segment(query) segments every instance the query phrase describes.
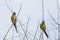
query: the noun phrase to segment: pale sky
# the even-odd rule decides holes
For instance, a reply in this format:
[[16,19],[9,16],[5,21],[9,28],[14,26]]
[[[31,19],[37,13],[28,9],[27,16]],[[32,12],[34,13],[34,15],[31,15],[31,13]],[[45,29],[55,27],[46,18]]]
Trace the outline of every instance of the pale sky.
[[[11,10],[15,11],[17,15],[18,12],[20,7],[20,5],[22,1],[22,7],[20,13],[17,19],[23,24],[26,23],[28,19],[28,15],[31,19],[28,25],[28,32],[30,32],[31,34],[35,35],[36,29],[37,29],[37,25],[38,25],[38,31],[37,31],[37,35],[36,36],[39,37],[40,33],[41,33],[41,29],[39,28],[38,21],[39,21],[40,24],[42,22],[42,18],[43,16],[42,16],[42,0],[6,0],[6,1],[9,7]],[[55,22],[52,20],[52,18],[49,16],[49,14],[48,14],[48,9],[50,11],[51,14],[58,23],[58,19],[57,19],[59,17],[57,16],[58,14],[57,14],[57,3],[56,3],[56,0],[44,0],[44,19],[46,24],[46,30],[49,36],[49,38],[47,39],[44,33],[43,33],[43,38],[44,40],[57,40],[58,37],[58,30],[56,29],[58,26],[55,24]],[[5,3],[5,0],[0,0],[0,40],[3,40],[3,38],[10,27],[12,23],[10,18],[12,14],[12,12],[7,7]],[[19,29],[20,33],[22,33],[21,36],[18,36],[18,37],[14,38],[14,40],[22,40],[23,37],[22,37],[23,35],[22,34],[24,34],[18,22],[17,22],[17,28]],[[13,31],[14,31],[14,36],[20,35],[16,33],[15,29],[13,30],[13,28],[14,26],[13,25],[6,38],[9,38],[13,36]],[[28,40],[33,40],[33,36],[30,36],[30,34],[29,33],[26,34],[28,35],[28,38],[32,38]],[[25,30],[27,30],[25,29],[26,28],[26,25],[22,27],[24,28]],[[12,40],[12,38],[7,40]],[[60,0],[58,0],[60,2]],[[59,3],[60,4],[60,3]],[[60,5],[59,6],[60,6]]]

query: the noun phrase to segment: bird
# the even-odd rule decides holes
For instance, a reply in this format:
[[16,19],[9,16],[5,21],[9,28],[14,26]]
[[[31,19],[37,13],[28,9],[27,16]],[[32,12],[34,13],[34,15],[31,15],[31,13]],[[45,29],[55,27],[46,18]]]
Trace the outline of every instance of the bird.
[[46,26],[44,21],[42,21],[40,25],[41,30],[44,32],[48,39],[48,34],[46,32]]
[[15,28],[15,29],[17,33],[17,28],[16,24],[17,22],[16,13],[14,11],[11,17],[11,20]]

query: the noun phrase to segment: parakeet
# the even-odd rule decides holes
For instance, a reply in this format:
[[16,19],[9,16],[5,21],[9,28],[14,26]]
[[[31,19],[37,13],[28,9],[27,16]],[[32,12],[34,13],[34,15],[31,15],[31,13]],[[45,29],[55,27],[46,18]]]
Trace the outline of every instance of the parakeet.
[[42,21],[42,23],[40,25],[41,30],[44,32],[48,39],[48,36],[46,32],[46,26],[44,21]]
[[17,29],[16,22],[17,22],[16,13],[14,11],[11,17],[11,20],[14,26],[15,26],[16,31],[17,33]]

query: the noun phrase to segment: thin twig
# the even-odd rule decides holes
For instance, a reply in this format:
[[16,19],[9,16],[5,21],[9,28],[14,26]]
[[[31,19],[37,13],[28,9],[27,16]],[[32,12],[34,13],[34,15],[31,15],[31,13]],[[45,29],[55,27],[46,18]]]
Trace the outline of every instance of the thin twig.
[[[30,32],[26,32],[28,33],[32,36],[34,37],[34,34],[33,36]],[[39,39],[37,37],[34,38]]]
[[12,12],[13,12],[9,7],[6,1],[6,0],[5,1],[5,3],[8,9]]
[[39,21],[38,22],[37,28],[35,34],[35,35],[33,40],[35,40],[38,29]]
[[[42,13],[43,13],[42,17],[43,16],[43,19],[42,20],[44,21],[44,0],[42,0]],[[42,31],[42,39],[41,40],[43,40],[43,31]],[[40,39],[39,40],[40,40]]]
[[14,40],[14,28],[13,26],[13,31],[12,40]]
[[[14,38],[15,38],[20,36],[24,34],[21,34],[13,37]],[[6,38],[6,40],[13,38],[11,37],[10,38]]]
[[58,24],[50,13],[48,10],[48,12],[49,14],[52,19],[56,24],[60,26],[60,24]]
[[43,31],[40,32],[39,40],[43,40]]
[[[58,0],[56,0],[57,2],[57,7],[58,19],[58,23],[59,25],[59,5]],[[59,32],[60,32],[59,28],[60,30],[60,26],[58,25],[58,40],[60,39],[60,33]],[[56,38],[54,39],[56,40]]]
[[[28,28],[28,24],[31,19],[30,20],[28,16],[28,19],[26,29],[25,36],[24,35],[23,40],[24,40],[25,37],[27,32]],[[27,40],[28,40],[28,39],[27,38]]]
[[[21,35],[14,36],[14,38],[18,37],[25,34],[19,33]],[[26,32],[29,34],[34,37],[34,35],[29,32]],[[10,38],[6,38],[6,40],[13,38],[11,36]],[[37,37],[36,38],[35,36],[36,40],[38,40]]]
[[50,30],[55,30],[59,28],[57,27],[55,27],[57,26],[52,23],[49,23],[55,28]]
[[41,38],[41,34],[40,32],[39,39],[40,40]]
[[43,40],[43,30],[42,33],[42,39],[40,40]]
[[[21,27],[25,34],[25,32],[23,28],[22,25],[19,20],[17,20]],[[26,37],[27,39],[27,34]]]
[[4,40],[5,40],[6,37],[8,33],[12,27],[12,25],[11,25],[6,34],[3,39]]
[[43,17],[43,21],[44,19],[44,4],[43,0],[42,1],[42,10],[43,16],[42,14]]
[[17,16],[17,18],[21,10],[22,6],[22,2],[21,2],[19,10]]

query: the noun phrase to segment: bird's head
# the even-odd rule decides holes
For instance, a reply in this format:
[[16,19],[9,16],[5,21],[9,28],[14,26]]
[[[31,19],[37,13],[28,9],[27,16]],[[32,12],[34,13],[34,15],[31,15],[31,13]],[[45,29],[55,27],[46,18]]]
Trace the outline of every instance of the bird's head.
[[41,26],[46,22],[42,21],[40,25]]
[[46,22],[42,21],[42,24]]
[[13,15],[16,15],[15,11],[14,13],[13,11]]

